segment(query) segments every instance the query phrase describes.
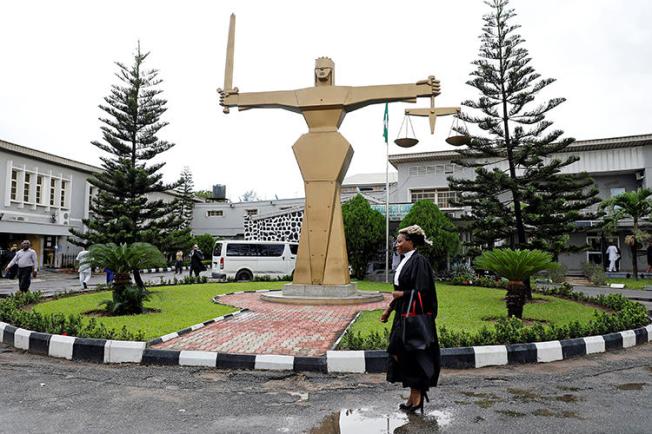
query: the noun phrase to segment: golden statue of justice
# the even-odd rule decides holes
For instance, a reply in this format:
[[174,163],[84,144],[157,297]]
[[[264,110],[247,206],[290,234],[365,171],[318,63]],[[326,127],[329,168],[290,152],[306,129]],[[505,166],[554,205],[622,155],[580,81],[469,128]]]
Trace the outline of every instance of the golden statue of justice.
[[377,294],[361,294],[350,281],[348,260],[340,200],[340,189],[354,152],[352,145],[337,131],[347,113],[370,105],[391,102],[416,102],[418,97],[431,97],[431,108],[414,111],[413,115],[430,117],[430,125],[433,132],[436,116],[455,113],[457,109],[434,109],[434,98],[440,94],[440,82],[433,76],[413,84],[400,84],[353,87],[335,85],[335,64],[330,58],[322,57],[316,59],[314,74],[314,87],[293,90],[243,93],[233,86],[235,15],[231,14],[225,66],[224,88],[218,90],[224,113],[229,113],[231,106],[242,110],[256,108],[279,108],[303,115],[309,130],[298,139],[292,148],[303,178],[305,190],[305,207],[295,271],[292,284],[286,285],[281,296],[264,296],[266,300],[293,303],[333,304],[361,303],[383,299]]

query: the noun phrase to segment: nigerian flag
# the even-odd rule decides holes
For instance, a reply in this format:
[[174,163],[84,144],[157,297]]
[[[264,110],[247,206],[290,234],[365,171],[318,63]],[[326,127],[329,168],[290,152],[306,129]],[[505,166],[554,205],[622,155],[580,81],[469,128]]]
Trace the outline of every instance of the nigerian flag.
[[384,124],[383,136],[387,145],[388,141],[388,104],[386,101],[384,116],[383,122]]

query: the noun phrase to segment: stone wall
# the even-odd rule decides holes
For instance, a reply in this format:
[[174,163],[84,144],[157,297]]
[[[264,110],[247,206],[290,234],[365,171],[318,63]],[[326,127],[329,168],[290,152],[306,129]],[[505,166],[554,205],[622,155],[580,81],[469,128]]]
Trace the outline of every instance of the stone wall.
[[300,233],[303,216],[303,211],[294,211],[286,214],[272,216],[265,218],[259,218],[255,220],[250,216],[244,216],[244,236],[245,240],[275,241],[285,241],[298,242]]

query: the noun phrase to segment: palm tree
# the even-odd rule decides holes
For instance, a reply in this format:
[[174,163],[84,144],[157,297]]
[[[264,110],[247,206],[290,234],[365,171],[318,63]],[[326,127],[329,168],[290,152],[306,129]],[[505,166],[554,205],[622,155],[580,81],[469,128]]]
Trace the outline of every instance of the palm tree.
[[646,188],[642,188],[635,191],[623,193],[603,201],[600,205],[601,210],[608,209],[605,219],[606,224],[611,230],[615,232],[619,221],[625,218],[631,218],[633,222],[632,234],[628,235],[625,239],[625,244],[629,246],[632,254],[632,266],[634,278],[638,279],[637,251],[642,242],[649,238],[649,234],[640,230],[639,223],[642,218],[647,217],[652,213],[652,201],[649,196],[652,196],[652,190]]
[[545,269],[549,269],[554,267],[551,254],[538,250],[513,250],[509,248],[497,249],[483,252],[474,262],[476,268],[491,271],[509,280],[507,287],[506,305],[509,317],[514,316],[518,318],[522,318],[526,297],[525,286],[524,281],[528,279],[534,274]]
[[113,293],[113,300],[104,302],[109,310],[114,314],[143,313],[143,301],[147,299],[147,292],[144,287],[136,287],[130,286],[131,280],[130,272],[137,270],[161,266],[165,264],[165,259],[162,253],[154,246],[148,243],[137,242],[129,245],[124,243],[119,245],[113,243],[103,244],[95,244],[89,248],[89,253],[83,262],[89,263],[94,267],[98,267],[102,269],[108,268],[116,274],[112,285]]

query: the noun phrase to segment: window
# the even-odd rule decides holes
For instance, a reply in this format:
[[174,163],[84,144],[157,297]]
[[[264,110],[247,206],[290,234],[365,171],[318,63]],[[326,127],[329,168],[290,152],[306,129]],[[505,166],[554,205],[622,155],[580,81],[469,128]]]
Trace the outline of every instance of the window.
[[618,248],[620,249],[619,243],[619,239],[617,236],[609,237],[604,237],[604,241],[599,235],[593,235],[589,234],[586,238],[587,250],[587,261],[592,263],[601,264],[605,260],[606,256],[603,257],[602,249],[606,250],[606,249],[612,242]]
[[25,172],[24,176],[23,197],[23,202],[28,203],[30,202],[30,198],[31,178],[31,174]]
[[284,250],[284,244],[239,244],[227,244],[226,256],[236,256],[259,257],[277,257],[282,255]]
[[617,187],[619,188],[611,188],[610,191],[610,197],[614,197],[624,193],[626,192],[626,189],[621,187]]
[[254,216],[258,214],[258,210],[256,209],[247,209],[246,211],[246,215],[249,216]]
[[12,169],[11,180],[11,200],[17,201],[17,178],[18,176],[17,171]]
[[60,207],[65,208],[66,206],[66,190],[68,183],[68,182],[62,180],[61,182],[60,201]]
[[450,174],[455,172],[455,164],[445,164],[443,165],[414,166],[408,168],[408,174],[411,176],[437,175],[446,174]]
[[416,189],[411,191],[411,202],[414,202],[425,199],[433,201],[440,208],[444,209],[453,207],[452,201],[457,198],[457,192],[446,189]]
[[216,243],[214,247],[213,254],[213,256],[221,256],[222,248],[222,243]]
[[210,217],[222,217],[223,215],[223,210],[208,210],[207,212],[207,216]]
[[51,177],[50,186],[50,206],[55,206],[56,198],[56,193],[55,195],[56,189],[56,179],[52,178]]
[[42,204],[43,197],[42,193],[43,189],[43,176],[39,175],[38,174],[36,181],[36,203],[40,205],[41,204]]
[[291,254],[296,255],[297,255],[298,251],[298,244],[291,244],[289,245]]

